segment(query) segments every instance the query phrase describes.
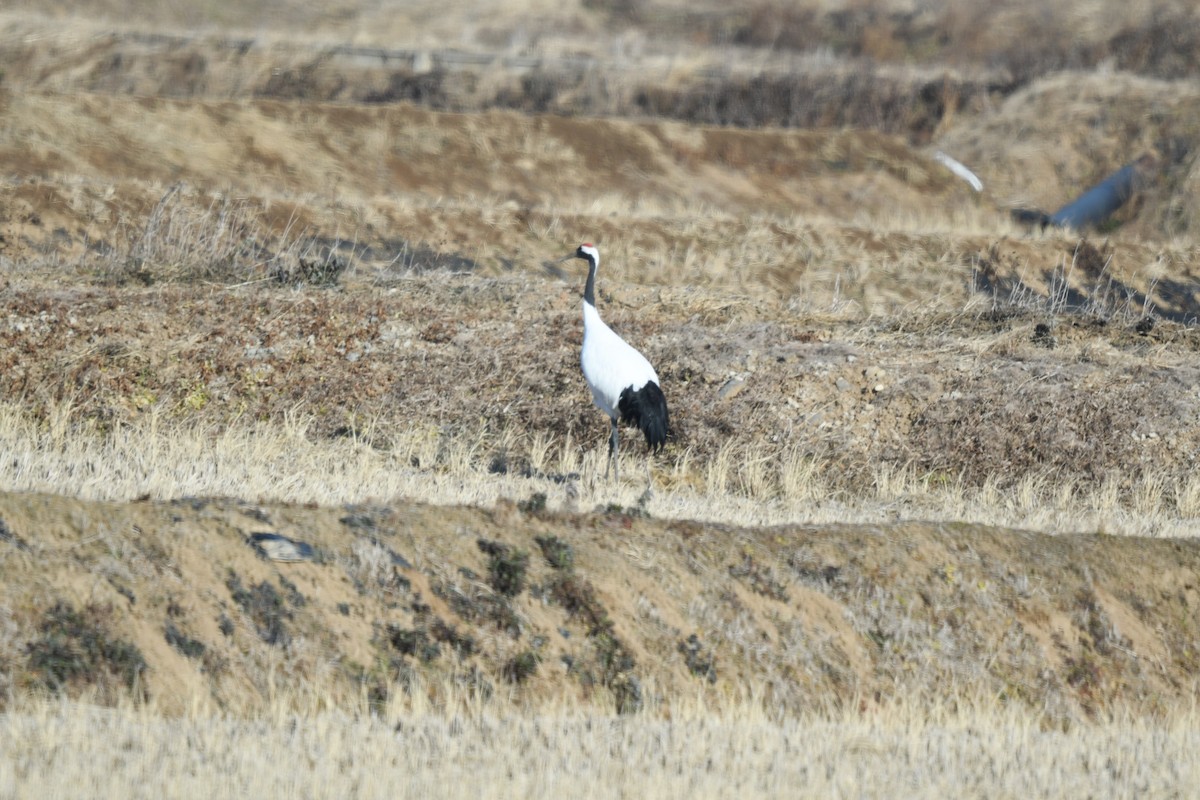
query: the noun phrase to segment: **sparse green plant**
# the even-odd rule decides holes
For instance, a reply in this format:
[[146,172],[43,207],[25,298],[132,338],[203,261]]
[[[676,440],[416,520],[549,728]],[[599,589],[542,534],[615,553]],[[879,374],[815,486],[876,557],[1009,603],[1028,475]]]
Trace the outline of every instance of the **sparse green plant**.
[[640,680],[632,673],[636,666],[635,659],[623,642],[615,635],[613,619],[601,603],[592,584],[570,572],[564,570],[556,576],[550,587],[550,596],[572,616],[583,624],[593,648],[595,675],[591,665],[574,664],[571,669],[585,685],[595,682],[612,692],[614,703],[619,713],[631,713],[641,709],[643,702]]
[[207,649],[203,642],[188,636],[178,629],[173,621],[168,620],[164,629],[164,637],[167,643],[184,655],[190,658],[197,659],[202,658],[205,654]]
[[264,580],[248,588],[243,585],[239,576],[231,569],[225,581],[232,600],[247,614],[260,638],[268,644],[285,647],[291,642],[291,636],[287,628],[287,621],[293,616],[284,595]]
[[557,570],[565,572],[571,571],[574,566],[574,548],[567,542],[554,535],[536,536],[535,541],[539,546],[548,565]]
[[505,663],[502,672],[505,678],[510,682],[516,684],[523,684],[531,678],[536,675],[541,660],[537,653],[531,650],[523,650]]
[[786,585],[776,575],[773,569],[755,559],[751,553],[743,552],[741,562],[729,566],[728,571],[731,576],[746,581],[755,592],[780,602],[788,602],[788,594]]
[[710,683],[715,683],[717,676],[714,657],[711,653],[706,653],[697,635],[693,633],[686,639],[679,642],[677,649],[684,656],[685,664],[692,675],[705,679]]
[[603,632],[612,627],[612,622],[607,612],[599,601],[591,584],[585,580],[573,574],[563,574],[556,577],[551,586],[551,597],[569,613],[579,618],[590,634]]
[[534,492],[529,498],[518,503],[518,508],[525,513],[534,515],[542,513],[546,510],[547,495],[543,492]]
[[3,519],[0,519],[0,543],[9,544],[16,547],[21,550],[28,550],[29,546],[25,540],[10,529]]
[[434,618],[429,628],[430,634],[436,641],[446,644],[453,648],[460,658],[466,658],[476,652],[477,646],[474,637],[460,632],[453,626],[448,624],[439,618]]
[[415,656],[422,662],[429,663],[440,657],[441,651],[437,643],[431,640],[429,633],[422,628],[407,629],[390,623],[385,630],[386,640],[391,647],[403,655]]
[[313,241],[299,246],[300,252],[294,256],[296,265],[293,269],[278,263],[271,275],[277,283],[295,286],[303,284],[318,287],[334,286],[349,265],[349,260],[334,247],[326,247]]
[[475,577],[466,576],[472,583],[465,588],[453,582],[447,581],[435,581],[432,586],[433,592],[448,603],[451,609],[462,619],[472,622],[487,622],[515,637],[520,636],[523,627],[521,618],[513,608],[512,598],[497,591],[485,589],[477,590],[473,585]]
[[514,597],[524,589],[526,571],[528,566],[529,556],[526,551],[501,543],[481,538],[477,541],[478,548],[489,557],[488,569],[490,585],[500,594],[506,597]]
[[111,610],[98,606],[88,606],[81,610],[61,601],[48,608],[37,624],[37,636],[28,643],[25,653],[31,680],[35,685],[57,694],[72,689],[77,691],[85,686],[96,686],[111,699],[116,696],[115,690],[120,687],[132,692],[139,690],[144,695],[147,688],[141,684],[147,666],[144,656],[135,645],[112,635],[102,621],[111,614]]

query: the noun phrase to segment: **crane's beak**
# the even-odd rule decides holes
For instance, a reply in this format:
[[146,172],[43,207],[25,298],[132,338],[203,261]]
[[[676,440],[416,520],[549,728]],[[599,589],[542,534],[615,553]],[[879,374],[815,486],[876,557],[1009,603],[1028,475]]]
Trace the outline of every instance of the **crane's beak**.
[[543,268],[549,273],[561,278],[567,277],[568,273],[561,269],[558,265],[576,258],[576,254],[572,253],[556,260],[543,262]]

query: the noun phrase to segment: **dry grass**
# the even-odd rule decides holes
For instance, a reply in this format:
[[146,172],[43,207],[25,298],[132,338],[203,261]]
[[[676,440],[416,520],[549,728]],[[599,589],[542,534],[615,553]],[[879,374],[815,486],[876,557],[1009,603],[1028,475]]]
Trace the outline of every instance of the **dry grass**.
[[[1052,209],[1158,140],[1179,141],[1177,128],[1195,116],[1196,94],[1165,84],[1129,79],[1111,87],[1089,78],[1082,99],[1075,79],[1054,78],[1015,98],[1002,112],[947,132],[942,144],[980,172],[989,190],[981,199],[924,154],[891,138],[863,131],[732,131],[661,122],[526,117],[513,114],[435,115],[405,106],[353,107],[272,103],[173,102],[103,95],[15,94],[5,102],[8,125],[0,135],[0,169],[31,178],[8,183],[5,264],[10,268],[37,260],[50,268],[95,264],[103,275],[161,280],[195,278],[238,282],[289,268],[310,249],[337,248],[362,275],[387,280],[401,267],[466,269],[492,274],[543,274],[544,262],[582,238],[597,241],[605,252],[605,278],[668,287],[699,285],[765,298],[799,298],[812,309],[849,301],[860,314],[895,314],[916,303],[961,307],[974,289],[972,271],[989,258],[1003,276],[1017,275],[1042,295],[1050,291],[1042,277],[1059,268],[1078,238],[1057,232],[1030,236],[1015,227],[1002,206],[1031,203]],[[1178,152],[1160,181],[1119,217],[1121,235],[1112,240],[1109,275],[1171,313],[1178,313],[1183,292],[1154,278],[1174,279],[1195,260],[1187,227],[1192,161]],[[233,146],[225,137],[230,130],[262,138],[254,147]],[[545,178],[557,174],[587,174],[587,186]],[[1116,117],[1107,127],[1088,123],[1098,114]],[[1072,275],[1072,289],[1087,291],[1083,275]],[[1033,125],[1037,137],[1017,135]],[[182,178],[189,186],[169,195]]]
[[147,708],[102,709],[65,702],[31,702],[0,717],[0,793],[32,796],[159,797],[298,795],[315,798],[421,796],[456,797],[671,797],[726,798],[730,796],[890,797],[901,787],[906,797],[961,795],[1064,797],[1170,796],[1187,792],[1200,778],[1194,754],[1200,739],[1194,711],[1183,710],[1160,720],[1122,717],[1066,730],[1044,730],[1035,714],[983,705],[942,703],[908,704],[869,713],[777,718],[751,706],[682,709],[617,718],[550,706],[514,716],[467,704],[458,708],[390,708],[382,717],[314,709],[296,711],[283,702],[263,721],[245,721],[196,709],[180,718],[163,718]]
[[[333,506],[410,498],[432,503],[491,506],[499,500],[521,501],[541,493],[551,510],[599,509],[611,504],[640,509],[654,517],[748,525],[858,523],[913,519],[991,524],[1062,534],[1102,532],[1114,535],[1189,537],[1200,535],[1200,478],[1150,471],[1131,483],[1117,476],[1097,484],[1079,483],[1047,471],[1027,473],[1014,483],[997,477],[978,486],[946,473],[878,463],[850,486],[838,478],[840,460],[794,449],[781,451],[750,443],[727,443],[710,459],[699,461],[684,450],[647,468],[643,456],[626,451],[622,456],[622,485],[604,481],[605,443],[583,444],[546,435],[426,428],[393,435],[386,451],[371,446],[372,430],[332,440],[311,434],[311,420],[298,417],[272,424],[236,424],[220,429],[207,429],[152,413],[150,419],[104,431],[62,407],[41,424],[14,406],[0,407],[0,447],[8,456],[0,467],[0,491],[35,492],[116,501],[229,495],[285,503],[313,502]],[[497,455],[526,467],[497,469]]]
[[[1160,79],[1184,80],[1196,65],[1195,12],[1178,0],[1065,4],[1050,9],[1033,2],[935,4],[917,11],[883,0],[849,5],[765,0],[743,10],[652,2],[547,4],[532,0],[512,6],[409,3],[402,9],[349,2],[332,11],[314,11],[291,2],[205,4],[203,9],[148,8],[137,18],[152,30],[112,32],[114,8],[109,0],[60,4],[78,16],[73,25],[16,10],[2,18],[11,32],[5,51],[10,83],[60,91],[101,91],[177,97],[247,97],[379,103],[412,101],[443,110],[477,110],[500,107],[528,111],[671,117],[711,125],[873,128],[927,143],[962,118],[985,112],[1010,94],[1055,71],[1111,68]],[[85,69],[75,55],[83,41],[88,43]],[[391,59],[379,58],[377,47],[391,48]],[[117,12],[125,29],[129,9]]]
[[[407,450],[428,458],[412,488],[444,506],[370,496],[362,485],[404,466],[350,449],[330,452],[306,442],[299,427],[288,442],[263,430],[214,442],[240,451],[173,491],[225,492],[217,473],[232,470],[234,481],[287,469],[285,481],[231,487],[240,498],[102,503],[52,494],[0,494],[0,656],[10,703],[37,689],[114,702],[108,692],[130,673],[158,715],[229,708],[254,719],[373,713],[410,720],[430,705],[450,716],[472,708],[499,718],[585,714],[600,708],[680,720],[707,708],[718,727],[767,708],[774,723],[848,723],[861,713],[878,730],[895,703],[910,702],[914,720],[959,692],[984,715],[1067,731],[1082,723],[1149,724],[1190,696],[1195,664],[1194,541],[1104,536],[1045,535],[965,524],[972,514],[1031,520],[1060,535],[1080,523],[1081,492],[1045,478],[981,492],[903,470],[880,469],[861,496],[826,497],[804,457],[790,457],[785,483],[761,449],[741,465],[732,449],[711,471],[676,465],[681,480],[724,480],[724,493],[673,489],[660,470],[653,495],[627,483],[617,495],[588,481],[602,472],[602,449],[577,458],[584,475],[577,483],[492,474],[461,439]],[[106,434],[128,452],[115,454],[97,434],[52,425],[35,449],[79,457],[72,493],[120,490],[123,484],[156,491],[152,478],[184,428]],[[1109,511],[1128,502],[1130,524],[1179,524],[1177,512],[1163,508],[1165,485],[1149,483],[1131,498],[1108,486],[1092,500]],[[257,557],[247,538],[267,529],[312,545],[312,562],[280,564]],[[820,498],[792,505],[768,494],[784,486]],[[562,463],[555,441],[532,442],[545,464]],[[348,455],[369,467],[346,475],[337,462]],[[744,527],[774,514],[793,522],[775,527]],[[80,455],[73,442],[95,437],[101,446]],[[78,480],[85,474],[110,476],[108,488]],[[279,504],[272,494],[301,494],[304,503]],[[954,514],[950,522],[911,521],[940,513]],[[697,522],[703,516],[730,515],[722,525]],[[17,466],[38,458],[17,446]],[[133,442],[140,442],[141,461],[130,466]],[[1194,502],[1195,487],[1172,500]]]
[[[1190,250],[1051,235],[978,242],[970,234],[918,233],[759,215],[741,221],[718,212],[697,218],[638,216],[606,252],[600,295],[606,317],[649,353],[663,375],[678,425],[668,488],[784,502],[764,520],[794,515],[796,498],[856,499],[869,496],[881,469],[903,469],[975,492],[999,474],[1006,490],[1022,475],[1050,475],[1075,486],[1113,484],[1125,506],[1144,484],[1170,497],[1187,495],[1188,447],[1196,434],[1176,421],[1195,399],[1185,386],[1193,348],[1187,325]],[[379,460],[387,474],[470,472],[512,450],[512,471],[560,482],[591,449],[592,421],[576,368],[579,276],[562,273],[485,279],[465,272],[418,274],[424,259],[349,269],[344,291],[283,288],[277,276],[281,253],[296,253],[286,223],[267,248],[269,206],[233,205],[207,193],[172,188],[158,198],[123,246],[97,255],[105,281],[176,282],[168,286],[52,288],[46,284],[55,262],[40,262],[41,276],[23,274],[32,262],[19,252],[9,261],[1,384],[27,419],[135,438],[161,424],[234,437],[283,423],[284,438],[315,442],[337,436],[363,450],[344,459]],[[548,252],[569,226],[554,215],[413,202],[401,207],[443,225],[491,222],[540,252]],[[617,234],[609,203],[570,222],[576,229],[588,220]],[[206,461],[182,454],[159,475],[186,474]],[[407,490],[386,475],[367,483],[379,498]],[[790,463],[807,463],[817,488],[797,488]],[[211,286],[213,279],[262,275],[248,286]],[[16,193],[27,198],[44,188],[23,183]],[[1055,413],[1029,413],[1047,403]],[[487,391],[457,391],[477,383]]]
[[[1195,785],[1195,540],[1200,531],[1193,240],[1195,11],[1178,2],[948,4],[763,2],[744,9],[706,2],[355,3],[140,4],[147,30],[108,32],[128,3],[66,0],[0,13],[5,92],[0,98],[0,388],[0,525],[0,794],[178,796],[235,793],[549,795],[1170,796]],[[600,296],[606,317],[659,364],[677,429],[667,452],[649,461],[627,448],[620,487],[604,482],[604,430],[577,375],[579,276],[549,265],[584,238],[605,250]],[[1018,230],[1004,212],[1013,203],[1053,207],[1150,147],[1163,158],[1161,179],[1124,208],[1101,237]],[[269,529],[313,545],[314,561],[282,564],[259,559],[247,538]],[[951,152],[985,180],[978,196],[929,159],[925,142]],[[414,48],[394,64],[333,44]],[[729,125],[822,126],[821,130],[733,130],[647,116]],[[487,55],[486,66],[453,67],[449,48]],[[1052,73],[1107,63],[1134,74]]]

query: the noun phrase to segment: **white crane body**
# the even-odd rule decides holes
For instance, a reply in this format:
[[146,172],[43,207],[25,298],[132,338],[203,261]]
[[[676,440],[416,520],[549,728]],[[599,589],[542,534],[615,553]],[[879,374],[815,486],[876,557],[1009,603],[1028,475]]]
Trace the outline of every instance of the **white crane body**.
[[617,415],[622,392],[631,388],[639,392],[648,382],[659,383],[657,374],[647,359],[637,350],[622,339],[603,321],[592,304],[583,301],[584,336],[581,354],[581,367],[597,407],[611,418]]
[[589,272],[582,303],[584,331],[580,360],[582,370],[596,406],[610,418],[609,463],[616,469],[615,476],[619,482],[618,451],[618,421],[637,426],[644,434],[649,450],[658,450],[665,444],[669,429],[668,411],[657,373],[646,358],[611,329],[601,318],[595,306],[594,287],[599,258],[598,250],[592,244],[582,244],[572,257],[589,261]]

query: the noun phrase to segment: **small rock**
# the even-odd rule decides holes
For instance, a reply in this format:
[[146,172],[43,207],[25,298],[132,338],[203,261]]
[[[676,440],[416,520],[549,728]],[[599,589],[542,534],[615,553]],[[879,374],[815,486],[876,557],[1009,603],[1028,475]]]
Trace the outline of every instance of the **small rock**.
[[260,556],[274,561],[289,562],[312,561],[314,557],[314,550],[309,544],[297,541],[273,532],[256,532],[250,534],[249,542],[258,552]]
[[840,391],[844,392],[849,390],[852,388],[852,384],[847,380],[843,377],[839,377],[835,383],[836,388]]
[[718,391],[718,398],[722,400],[728,400],[740,393],[745,387],[745,381],[737,376],[728,380]]

